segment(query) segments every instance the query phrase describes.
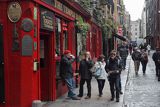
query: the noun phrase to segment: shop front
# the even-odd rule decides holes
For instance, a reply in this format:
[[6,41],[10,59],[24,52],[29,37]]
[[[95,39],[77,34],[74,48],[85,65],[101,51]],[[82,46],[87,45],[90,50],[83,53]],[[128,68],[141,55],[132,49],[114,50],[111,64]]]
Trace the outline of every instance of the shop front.
[[[0,10],[2,11],[0,17],[0,88],[0,107],[31,107],[34,100],[47,101],[54,101],[60,96],[67,92],[67,87],[64,83],[59,76],[59,63],[62,55],[65,49],[69,49],[76,56],[76,44],[75,21],[77,17],[82,16],[85,20],[89,19],[90,15],[86,12],[80,8],[74,5],[70,1],[66,0],[20,0],[22,1],[16,0],[13,1],[9,0],[5,1],[0,1]],[[74,71],[76,71],[77,63],[73,63]]]

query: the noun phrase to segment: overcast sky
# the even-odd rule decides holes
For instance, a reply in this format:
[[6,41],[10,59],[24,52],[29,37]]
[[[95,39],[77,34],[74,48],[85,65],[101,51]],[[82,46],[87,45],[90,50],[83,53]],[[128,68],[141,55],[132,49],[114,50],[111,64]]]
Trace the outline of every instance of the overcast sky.
[[131,16],[131,20],[134,21],[138,19],[138,18],[142,18],[141,17],[142,10],[144,6],[144,1],[146,0],[124,0],[124,2],[127,12],[128,10]]

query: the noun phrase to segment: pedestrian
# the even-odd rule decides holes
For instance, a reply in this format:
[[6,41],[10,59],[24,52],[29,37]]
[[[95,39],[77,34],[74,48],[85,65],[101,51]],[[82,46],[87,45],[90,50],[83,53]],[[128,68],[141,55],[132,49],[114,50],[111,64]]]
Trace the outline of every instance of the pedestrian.
[[72,64],[75,60],[75,59],[74,55],[72,55],[70,50],[65,50],[60,62],[60,75],[63,80],[64,80],[67,85],[68,89],[68,97],[74,100],[80,100],[76,95],[74,92],[75,84],[75,82],[73,76],[73,71]]
[[133,47],[131,42],[129,45],[129,50],[130,56],[132,53]]
[[128,56],[128,48],[126,40],[125,42],[124,40],[122,44],[119,48],[118,46],[118,52],[121,58],[122,65],[122,69],[125,70],[126,66],[126,60]]
[[148,61],[148,56],[144,49],[142,49],[141,54],[141,58],[140,62],[141,60],[143,74],[147,73],[146,72],[146,68]]
[[158,81],[160,81],[160,48],[156,48],[156,52],[154,52],[152,58],[155,63],[156,69],[156,76],[158,77]]
[[88,92],[86,97],[84,98],[86,99],[90,99],[91,97],[91,84],[92,74],[90,70],[93,66],[94,64],[93,60],[91,58],[90,52],[86,52],[84,55],[84,60],[83,58],[80,62],[79,69],[80,81],[80,85],[78,97],[82,97],[83,95],[83,86],[85,83],[86,81],[87,85],[87,88]]
[[135,70],[135,74],[138,75],[139,67],[140,66],[141,54],[140,50],[138,50],[138,47],[135,47],[133,52],[132,55],[132,59],[134,62]]
[[100,55],[96,63],[95,62],[96,69],[100,69],[101,71],[100,76],[99,76],[96,78],[98,83],[99,96],[100,98],[103,94],[103,90],[106,78],[107,78],[107,74],[105,70],[105,64],[106,66],[105,60],[105,56],[104,55]]
[[[121,64],[117,64],[119,63],[119,58],[115,57],[117,56],[117,52],[114,50],[112,50],[106,64],[106,68],[105,66],[106,71],[108,74],[108,80],[110,85],[111,97],[111,101],[113,101],[115,97],[116,97],[116,102],[119,102],[119,97],[120,91],[119,93],[120,89],[120,83],[119,85],[120,81],[119,83],[120,79],[120,72],[122,68]],[[116,92],[116,96],[115,95],[115,90]]]
[[151,47],[148,43],[147,47],[148,55],[150,55],[150,51]]

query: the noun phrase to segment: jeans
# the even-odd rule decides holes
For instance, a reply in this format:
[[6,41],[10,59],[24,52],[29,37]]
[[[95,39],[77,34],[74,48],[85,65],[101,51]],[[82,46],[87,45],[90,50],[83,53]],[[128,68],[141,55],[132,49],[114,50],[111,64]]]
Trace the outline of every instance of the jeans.
[[76,95],[73,91],[74,91],[75,85],[75,83],[74,78],[67,78],[66,80],[65,78],[66,85],[67,83],[68,91],[68,97],[72,97]]
[[122,64],[122,68],[125,69],[126,65],[126,59],[128,58],[121,58]]
[[141,62],[142,66],[142,70],[144,74],[145,73],[147,64],[147,62]]
[[105,81],[105,79],[97,79],[99,92],[99,96],[100,95],[104,94],[102,92],[104,87]]
[[114,77],[110,77],[110,82],[109,80],[111,94],[113,99],[114,97],[115,99],[115,90],[116,92],[116,99],[119,99],[120,83],[119,85],[120,81],[119,83],[120,79],[119,77],[121,76],[118,76]]
[[79,96],[82,97],[83,95],[83,86],[86,80],[87,83],[87,87],[88,91],[87,96],[90,97],[91,97],[91,79],[82,79],[81,78],[80,83]]

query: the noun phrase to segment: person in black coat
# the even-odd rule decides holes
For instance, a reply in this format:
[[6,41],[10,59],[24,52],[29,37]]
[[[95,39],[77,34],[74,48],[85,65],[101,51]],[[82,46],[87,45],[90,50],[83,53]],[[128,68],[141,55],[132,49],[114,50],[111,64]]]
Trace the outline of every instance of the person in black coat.
[[120,86],[120,72],[122,69],[121,63],[120,65],[119,62],[119,58],[117,57],[117,53],[114,49],[112,52],[111,50],[110,56],[106,63],[106,68],[105,66],[106,71],[108,74],[108,78],[110,86],[111,96],[111,101],[113,101],[115,97],[115,90],[116,92],[116,102],[119,102]]
[[79,93],[78,97],[82,97],[83,95],[83,86],[85,82],[87,83],[87,87],[88,91],[87,96],[84,98],[87,99],[91,98],[91,84],[92,74],[90,70],[93,66],[94,64],[94,63],[91,59],[91,57],[90,52],[86,52],[84,56],[84,60],[83,58],[80,62],[79,70],[80,80],[80,84]]
[[155,63],[156,69],[156,76],[158,76],[158,81],[160,81],[160,48],[156,48],[156,52],[154,52],[152,58]]
[[141,54],[140,49],[139,51],[138,47],[135,47],[131,57],[132,57],[133,62],[134,60],[135,73],[137,75],[138,75],[139,67],[140,66]]
[[71,53],[71,51],[67,50],[66,51],[65,49],[64,54],[61,59],[60,64],[60,76],[62,79],[63,80],[64,80],[67,85],[69,91],[68,92],[68,97],[69,97],[74,100],[80,100],[76,95],[73,90],[74,90],[75,86],[74,78],[73,75],[73,71],[72,64],[75,60],[75,58]]
[[147,73],[146,72],[146,68],[148,61],[148,55],[143,48],[141,52],[141,57],[140,62],[141,60],[143,74]]

